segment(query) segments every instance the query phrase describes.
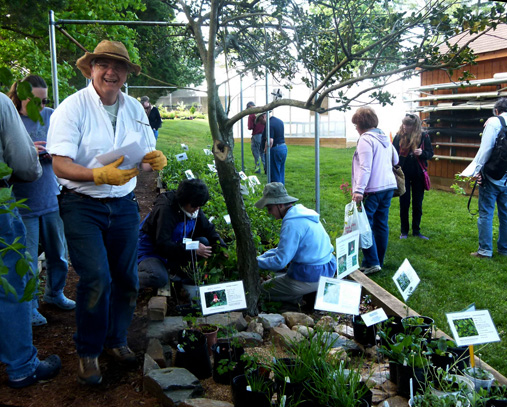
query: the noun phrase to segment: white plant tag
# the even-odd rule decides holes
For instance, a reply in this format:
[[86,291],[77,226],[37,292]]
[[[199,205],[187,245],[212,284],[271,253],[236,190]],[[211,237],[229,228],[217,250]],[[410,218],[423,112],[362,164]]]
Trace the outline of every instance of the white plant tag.
[[191,170],[187,170],[186,169],[185,174],[188,180],[189,179],[194,179],[195,177],[192,171]]
[[203,149],[203,150],[206,156],[207,155],[212,155],[212,151],[209,149]]
[[251,391],[251,386],[249,385],[246,386],[246,391],[247,391],[251,392],[252,390]]
[[246,174],[242,171],[241,171],[238,173],[242,181],[243,180],[247,180],[248,178]]
[[192,241],[188,242],[188,240],[185,244],[185,249],[188,250],[198,250],[199,248],[199,241]]
[[176,157],[177,161],[183,161],[188,159],[187,154],[185,153],[180,153],[182,154],[177,154]]
[[229,214],[225,215],[224,214],[224,219],[226,223],[227,224],[231,224],[231,219]]
[[209,169],[210,169],[210,171],[215,173],[217,172],[216,168],[214,164],[207,164]]
[[181,148],[186,151],[190,150],[189,149],[189,147],[185,144],[181,144]]

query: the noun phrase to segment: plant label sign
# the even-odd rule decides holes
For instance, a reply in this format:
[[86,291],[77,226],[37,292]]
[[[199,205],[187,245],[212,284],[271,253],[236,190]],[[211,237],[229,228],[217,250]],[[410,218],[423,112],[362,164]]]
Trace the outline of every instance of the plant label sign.
[[188,180],[189,179],[194,179],[195,177],[192,171],[191,170],[187,170],[186,169],[185,174]]
[[206,156],[207,155],[212,155],[212,151],[209,149],[203,149],[203,150]]
[[394,275],[393,280],[396,286],[400,292],[404,300],[407,301],[414,291],[420,282],[420,279],[408,260],[406,258],[402,264]]
[[356,231],[342,236],[336,239],[336,252],[338,269],[336,278],[340,280],[359,268],[358,261],[359,237],[359,233]]
[[243,283],[242,281],[237,281],[235,282],[228,282],[212,285],[199,286],[200,296],[203,316],[212,314],[232,311],[246,308],[246,301]]
[[225,215],[223,217],[226,223],[227,224],[229,224],[227,225],[231,224],[231,219],[229,214]]
[[216,164],[207,164],[210,171],[214,173],[218,172],[217,171],[215,165]]
[[181,147],[184,151],[188,151],[189,149],[189,148],[185,143],[184,145],[182,142]]
[[185,244],[185,249],[188,250],[198,250],[199,248],[199,241],[186,241]]
[[181,162],[182,161],[187,160],[188,158],[186,153],[179,153],[181,154],[177,154],[176,157],[177,161]]
[[364,314],[361,315],[361,317],[367,327],[384,321],[388,319],[388,318],[385,312],[382,308],[380,308],[371,312]]
[[250,186],[252,187],[256,185],[260,185],[260,181],[258,180],[257,176],[253,175],[254,176],[249,176],[248,178]]
[[449,326],[450,326],[452,334],[458,346],[467,346],[501,341],[488,309],[473,311],[459,312],[446,314]]
[[319,310],[335,312],[355,315],[359,315],[359,306],[361,298],[361,284],[345,280],[341,280],[334,278],[320,277],[314,308]]
[[244,181],[248,179],[248,176],[242,171],[241,171],[238,173],[241,179],[242,180]]

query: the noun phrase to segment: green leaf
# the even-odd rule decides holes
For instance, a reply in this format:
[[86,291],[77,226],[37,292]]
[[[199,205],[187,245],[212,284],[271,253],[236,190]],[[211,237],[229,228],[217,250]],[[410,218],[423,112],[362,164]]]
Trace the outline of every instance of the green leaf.
[[16,264],[16,273],[21,277],[22,277],[28,272],[30,268],[30,263],[24,258],[22,258],[18,260]]
[[35,122],[38,120],[41,125],[45,125],[44,124],[42,117],[40,113],[41,102],[39,98],[34,98],[27,104],[26,108],[28,117]]
[[28,82],[19,82],[17,86],[17,94],[20,100],[25,100],[32,97],[33,97],[31,84]]
[[0,83],[1,83],[6,86],[10,85],[14,80],[14,77],[12,73],[9,69],[5,67],[1,67],[0,70]]
[[5,278],[1,277],[0,278],[0,283],[7,296],[10,293],[14,295],[16,298],[18,297],[16,292],[14,288]]
[[12,173],[12,169],[9,167],[4,162],[0,162],[0,178],[3,178],[11,174]]
[[37,278],[33,277],[28,281],[28,282],[25,288],[25,290],[22,297],[19,301],[19,302],[30,301],[32,300],[37,286]]
[[9,188],[0,188],[0,203],[4,203],[11,199],[12,195],[11,194],[11,189]]

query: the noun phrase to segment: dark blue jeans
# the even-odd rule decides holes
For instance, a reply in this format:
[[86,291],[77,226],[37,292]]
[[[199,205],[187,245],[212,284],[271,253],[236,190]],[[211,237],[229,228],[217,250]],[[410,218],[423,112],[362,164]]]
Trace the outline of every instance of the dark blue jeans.
[[[12,294],[6,294],[4,288],[0,286],[0,362],[5,363],[7,367],[6,372],[11,380],[21,379],[32,374],[37,368],[40,362],[37,356],[37,350],[32,343],[31,302],[18,302],[22,296],[28,281],[32,275],[29,271],[23,278],[16,273],[16,263],[20,260],[20,256],[12,249],[4,253],[2,260],[9,272],[3,276],[17,293],[17,297]],[[17,210],[14,208],[14,217],[7,213],[0,214],[0,235],[8,244],[12,244],[19,237],[18,243],[25,245],[26,231]],[[0,243],[0,250],[5,247]],[[5,209],[1,205],[0,209]]]
[[102,351],[104,346],[110,348],[118,347],[127,344],[127,331],[132,319],[135,308],[138,289],[137,262],[137,249],[138,231],[140,219],[137,202],[133,193],[121,198],[105,201],[100,201],[70,193],[63,193],[60,197],[60,213],[64,223],[70,258],[73,266],[80,279],[77,287],[76,306],[76,321],[77,331],[74,336],[78,355],[82,357],[97,357]]
[[271,177],[271,182],[280,182],[285,185],[285,163],[287,156],[288,150],[286,144],[282,144],[274,147],[270,149],[270,155]]
[[365,196],[364,203],[365,210],[372,230],[373,238],[373,244],[370,248],[362,250],[364,258],[363,257],[362,267],[370,267],[378,265],[383,266],[384,259],[388,244],[389,230],[388,222],[389,210],[394,192],[392,189],[388,191],[383,191]]

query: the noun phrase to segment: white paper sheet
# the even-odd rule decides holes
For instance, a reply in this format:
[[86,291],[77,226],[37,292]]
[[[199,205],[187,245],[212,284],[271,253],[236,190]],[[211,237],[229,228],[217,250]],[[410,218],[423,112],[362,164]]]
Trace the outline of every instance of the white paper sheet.
[[140,146],[137,142],[133,142],[118,149],[104,154],[99,155],[95,157],[98,162],[105,166],[115,161],[122,156],[124,156],[124,160],[118,168],[123,169],[128,169],[136,167],[142,160],[145,154],[144,150]]
[[344,280],[340,280],[333,278],[321,277],[319,281],[318,289],[314,308],[321,310],[347,314],[358,315],[359,313],[359,306],[361,298],[361,284]]

